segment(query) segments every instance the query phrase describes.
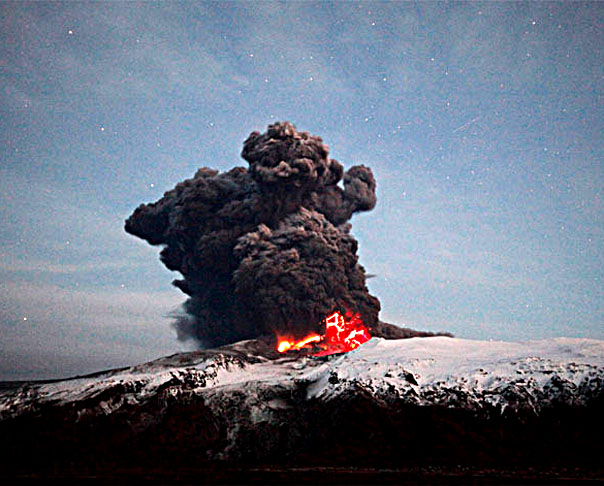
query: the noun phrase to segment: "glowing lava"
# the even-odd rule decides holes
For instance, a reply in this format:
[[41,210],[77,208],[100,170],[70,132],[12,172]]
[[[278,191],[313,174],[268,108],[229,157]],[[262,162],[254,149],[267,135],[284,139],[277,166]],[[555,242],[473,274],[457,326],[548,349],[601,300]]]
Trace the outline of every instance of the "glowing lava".
[[322,336],[317,334],[312,334],[301,340],[297,341],[289,339],[280,338],[278,341],[277,350],[282,353],[292,350],[299,350],[304,349],[315,350],[312,356],[325,356],[330,354],[347,352],[352,350],[371,339],[371,335],[363,323],[359,315],[347,312],[345,317],[337,311],[324,319],[325,328],[325,332]]
[[287,351],[293,349],[299,350],[311,343],[321,341],[322,337],[317,334],[313,334],[300,341],[292,341],[284,339],[280,340],[277,347],[277,350],[282,353]]

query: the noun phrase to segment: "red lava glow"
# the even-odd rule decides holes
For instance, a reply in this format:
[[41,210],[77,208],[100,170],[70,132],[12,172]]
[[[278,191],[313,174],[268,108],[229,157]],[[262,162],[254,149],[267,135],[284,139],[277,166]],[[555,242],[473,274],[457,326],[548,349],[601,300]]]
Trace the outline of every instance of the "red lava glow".
[[279,340],[277,350],[282,353],[293,349],[297,350],[301,349],[311,343],[321,341],[322,337],[317,334],[313,334],[300,341],[294,341],[283,339]]
[[347,312],[345,316],[337,311],[324,319],[325,329],[324,335],[312,334],[301,340],[297,341],[286,338],[278,338],[277,350],[281,353],[293,350],[301,350],[303,349],[314,350],[313,356],[325,356],[330,354],[347,352],[352,350],[371,339],[371,335],[358,314],[354,314]]

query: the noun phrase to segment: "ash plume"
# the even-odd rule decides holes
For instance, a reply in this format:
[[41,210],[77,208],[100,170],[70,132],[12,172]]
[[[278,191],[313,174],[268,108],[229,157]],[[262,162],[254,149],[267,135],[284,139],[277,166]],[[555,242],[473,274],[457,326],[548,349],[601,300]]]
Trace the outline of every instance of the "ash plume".
[[[362,165],[352,167],[345,173],[341,164],[329,156],[328,148],[319,137],[300,132],[290,122],[279,122],[269,126],[266,133],[252,132],[244,143],[242,156],[249,164],[249,168],[237,167],[223,174],[208,168],[200,168],[193,178],[179,183],[156,202],[139,206],[126,221],[125,231],[155,245],[164,245],[159,257],[168,269],[181,272],[183,278],[172,283],[190,297],[184,304],[185,315],[177,318],[175,326],[181,339],[194,338],[205,346],[215,346],[276,333],[300,336],[319,331],[320,321],[335,310],[358,312],[368,327],[378,326],[379,301],[369,293],[365,283],[365,272],[357,258],[357,242],[351,234],[349,220],[354,212],[372,210],[376,203],[375,180],[370,169]],[[337,184],[343,179],[343,188]]]

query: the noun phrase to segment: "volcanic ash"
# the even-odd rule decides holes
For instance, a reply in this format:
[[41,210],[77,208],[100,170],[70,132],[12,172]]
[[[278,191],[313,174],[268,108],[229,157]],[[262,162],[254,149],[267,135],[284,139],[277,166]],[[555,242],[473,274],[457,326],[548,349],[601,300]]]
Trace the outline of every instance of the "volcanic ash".
[[155,245],[163,245],[160,258],[167,268],[180,272],[183,278],[172,283],[190,297],[184,304],[186,315],[178,317],[175,325],[180,338],[193,338],[207,346],[216,346],[266,335],[290,335],[299,338],[318,332],[322,321],[335,311],[357,313],[368,328],[378,325],[379,302],[366,288],[364,268],[358,263],[357,242],[351,234],[349,220],[354,213],[374,209],[376,182],[370,169],[362,165],[351,167],[346,173],[339,161],[329,158],[329,150],[320,137],[297,131],[291,123],[279,122],[269,126],[265,133],[253,132],[244,143],[242,156],[248,163],[248,168],[238,167],[224,173],[208,168],[200,168],[193,178],[180,183],[156,202],[139,206],[125,223],[126,231]]

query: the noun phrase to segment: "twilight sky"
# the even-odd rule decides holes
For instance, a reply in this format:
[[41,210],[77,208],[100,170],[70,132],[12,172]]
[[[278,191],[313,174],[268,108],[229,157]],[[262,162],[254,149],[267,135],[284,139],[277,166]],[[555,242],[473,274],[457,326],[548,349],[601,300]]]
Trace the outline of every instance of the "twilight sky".
[[346,166],[363,163],[372,167],[378,183],[377,209],[353,217],[353,233],[359,241],[361,262],[374,277],[367,284],[382,303],[381,320],[424,330],[446,330],[462,338],[517,340],[562,336],[604,338],[604,210],[602,198],[604,155],[604,3],[554,2],[417,3],[399,2],[240,2],[63,2],[4,2],[0,4],[0,380],[61,377],[132,364],[189,348],[176,340],[169,316],[186,297],[169,284],[176,276],[161,265],[157,249],[123,232],[123,221],[140,203],[153,201],[204,165],[222,170],[246,163],[239,156],[246,135],[277,120],[290,120],[300,129],[322,136],[335,158]]

